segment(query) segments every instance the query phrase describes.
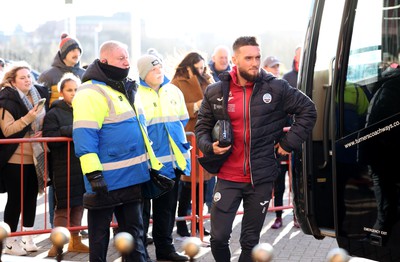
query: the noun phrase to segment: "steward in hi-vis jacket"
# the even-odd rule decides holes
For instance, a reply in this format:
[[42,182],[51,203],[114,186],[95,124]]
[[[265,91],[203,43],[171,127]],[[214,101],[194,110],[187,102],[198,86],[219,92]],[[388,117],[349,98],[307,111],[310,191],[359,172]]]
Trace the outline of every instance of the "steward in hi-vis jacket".
[[[143,109],[147,125],[148,132],[156,157],[165,166],[159,171],[164,175],[175,180],[175,184],[173,189],[158,197],[153,200],[153,229],[152,234],[155,246],[157,260],[180,261],[187,261],[188,257],[178,254],[174,248],[172,235],[175,219],[178,194],[178,187],[181,175],[190,175],[190,145],[187,141],[184,127],[187,123],[189,118],[183,94],[178,87],[169,83],[169,80],[165,77],[164,70],[161,60],[157,57],[153,55],[144,55],[138,61],[138,69],[140,78],[140,82],[135,100]],[[146,199],[144,205],[143,217],[146,234],[150,216],[150,200]]]
[[127,77],[130,69],[129,58],[126,45],[116,41],[109,41],[102,44],[100,48],[100,59],[96,59],[87,69],[83,77],[83,83],[79,88],[73,100],[73,136],[76,154],[80,159],[87,192],[84,196],[84,205],[88,210],[88,222],[90,249],[90,261],[106,261],[110,230],[110,223],[114,213],[117,220],[119,231],[128,233],[133,236],[135,249],[127,256],[128,261],[146,261],[146,253],[143,241],[142,201],[141,184],[149,180],[149,163],[145,145],[147,138],[142,131],[141,124],[145,124],[143,115],[133,105],[136,84]]

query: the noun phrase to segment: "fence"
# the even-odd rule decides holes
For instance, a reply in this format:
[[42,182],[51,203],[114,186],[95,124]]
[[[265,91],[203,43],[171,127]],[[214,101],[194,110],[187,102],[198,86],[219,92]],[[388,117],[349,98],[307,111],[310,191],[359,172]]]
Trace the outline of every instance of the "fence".
[[[191,154],[191,167],[192,171],[191,176],[191,184],[192,214],[184,217],[176,217],[176,221],[191,221],[191,229],[192,235],[196,235],[196,222],[199,222],[199,229],[200,239],[203,240],[204,236],[203,224],[205,220],[210,218],[210,214],[204,214],[203,205],[204,207],[204,185],[203,168],[198,163],[197,159],[202,156],[202,152],[198,149],[193,132],[187,132],[187,138],[192,147]],[[48,143],[60,142],[64,142],[68,143],[68,152],[67,156],[69,156],[71,148],[70,144],[73,140],[71,138],[61,137],[56,138],[44,137],[42,138],[31,138],[9,139],[0,139],[0,144],[18,144],[38,142],[44,143],[45,153],[45,172],[47,175],[48,159]],[[23,189],[23,159],[21,156],[21,217],[19,231],[11,233],[11,236],[16,236],[34,234],[42,234],[51,232],[51,228],[47,228],[48,222],[47,216],[48,212],[48,197],[47,190],[44,191],[44,224],[42,229],[37,229],[33,231],[22,231],[23,220]],[[291,196],[291,180],[292,174],[290,166],[291,166],[291,157],[289,154],[289,160],[282,163],[280,163],[289,165],[288,171],[289,175],[289,183],[286,202],[283,206],[275,207],[274,202],[272,197],[268,211],[271,212],[278,210],[290,209],[293,208]],[[67,228],[70,230],[78,230],[87,229],[87,225],[83,225],[78,227],[70,227],[68,222]],[[70,169],[69,165],[70,161],[69,157],[68,157],[67,164],[68,188],[70,188]],[[196,184],[199,180],[199,201],[196,201]],[[199,217],[195,213],[197,202],[199,202]],[[68,198],[67,206],[69,207],[69,190],[67,190]],[[114,227],[118,225],[113,222],[109,226]],[[21,145],[21,155],[23,155],[23,148]],[[236,214],[241,215],[241,210]],[[69,222],[69,212],[67,219]]]

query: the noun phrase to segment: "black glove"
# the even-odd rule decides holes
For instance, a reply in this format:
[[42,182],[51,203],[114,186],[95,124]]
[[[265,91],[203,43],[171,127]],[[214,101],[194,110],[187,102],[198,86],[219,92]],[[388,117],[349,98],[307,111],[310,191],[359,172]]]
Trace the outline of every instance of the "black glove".
[[96,171],[86,174],[86,176],[90,183],[93,191],[96,193],[100,194],[98,195],[107,194],[108,192],[108,188],[101,171]]

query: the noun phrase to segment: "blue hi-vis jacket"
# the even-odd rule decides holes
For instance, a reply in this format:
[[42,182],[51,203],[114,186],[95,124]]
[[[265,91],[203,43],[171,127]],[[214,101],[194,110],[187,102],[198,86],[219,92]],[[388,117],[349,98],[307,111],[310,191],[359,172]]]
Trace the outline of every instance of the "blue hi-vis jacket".
[[[159,89],[158,93],[147,85],[143,80],[141,80],[138,89],[135,100],[136,104],[143,109],[146,121],[147,129],[149,137],[152,142],[152,146],[157,158],[165,166],[159,171],[170,178],[175,178],[174,168],[178,168],[186,175],[190,175],[191,168],[190,159],[190,151],[191,147],[187,140],[184,128],[188,121],[189,117],[183,95],[179,88],[174,85],[168,83],[168,79],[166,77],[163,84]],[[175,143],[177,147],[182,154],[180,156],[174,153],[171,143]],[[185,168],[179,165],[179,157],[184,157],[185,163]],[[168,132],[172,140],[168,138]]]
[[[143,136],[139,125],[139,121],[145,126],[145,122],[143,114],[139,111],[137,117],[135,112],[124,94],[119,92],[102,82],[91,80],[80,86],[73,100],[73,138],[75,146],[75,153],[80,159],[82,170],[84,174],[90,173],[94,171],[102,171],[109,190],[110,191],[142,183],[149,180],[149,169],[148,156],[146,152]],[[85,186],[88,193],[93,193],[90,184],[85,176]]]

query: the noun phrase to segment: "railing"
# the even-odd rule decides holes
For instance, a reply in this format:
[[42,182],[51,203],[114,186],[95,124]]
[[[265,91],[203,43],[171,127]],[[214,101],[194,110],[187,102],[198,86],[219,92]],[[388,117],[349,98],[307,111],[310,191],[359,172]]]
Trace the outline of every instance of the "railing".
[[[193,236],[196,235],[196,222],[199,222],[199,229],[200,239],[203,240],[204,236],[204,220],[210,218],[210,214],[203,215],[204,197],[204,183],[203,169],[196,159],[203,156],[199,149],[198,149],[193,132],[186,132],[187,138],[192,147],[191,154],[191,170],[192,168],[191,178],[192,215],[181,217],[176,217],[176,221],[191,221],[191,231]],[[31,138],[9,139],[0,139],[0,144],[20,144],[38,142],[44,143],[45,153],[45,174],[48,174],[48,152],[47,148],[48,143],[60,142],[64,142],[68,143],[67,150],[68,154],[67,167],[68,199],[67,206],[69,209],[70,168],[69,164],[70,160],[69,156],[70,154],[72,138],[64,137],[44,137],[40,138]],[[21,210],[20,231],[12,232],[10,236],[17,236],[33,234],[42,234],[51,232],[51,228],[47,228],[48,199],[47,190],[44,191],[44,224],[43,229],[39,229],[32,231],[22,231],[23,219],[23,158],[21,157]],[[275,207],[273,199],[272,197],[271,202],[268,212],[272,212],[278,210],[290,209],[293,208],[291,196],[291,180],[292,174],[290,166],[291,166],[291,155],[289,155],[289,160],[284,162],[289,166],[288,170],[289,176],[289,191],[286,205]],[[87,225],[85,225],[74,227],[70,227],[70,216],[68,211],[67,219],[68,223],[67,229],[72,230],[78,230],[87,229]],[[196,201],[196,188],[197,180],[199,183],[199,201]],[[199,202],[199,216],[197,216],[195,210],[196,210],[197,202]],[[118,226],[114,221],[109,225],[112,227]],[[24,153],[22,145],[21,148],[21,155]],[[238,215],[243,214],[239,210]],[[44,181],[48,181],[46,177]]]

